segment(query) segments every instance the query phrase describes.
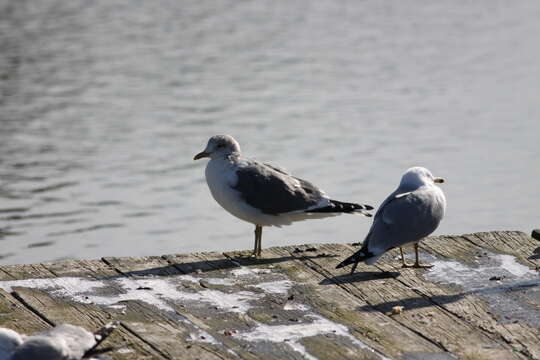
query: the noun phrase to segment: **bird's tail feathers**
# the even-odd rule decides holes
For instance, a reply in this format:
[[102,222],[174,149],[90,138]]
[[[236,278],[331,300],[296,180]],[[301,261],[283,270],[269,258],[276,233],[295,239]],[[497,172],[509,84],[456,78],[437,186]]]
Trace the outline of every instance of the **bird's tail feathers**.
[[369,257],[373,254],[369,254],[366,250],[362,249],[355,253],[344,260],[336,266],[336,270],[337,269],[347,266],[351,264],[357,263],[364,260]]
[[363,248],[358,251],[349,257],[344,260],[336,266],[336,269],[344,267],[351,264],[356,264],[362,261],[369,265],[373,264],[385,253],[375,254],[368,250]]
[[369,217],[373,216],[368,211],[373,209],[373,207],[369,205],[343,202],[335,200],[330,200],[330,204],[324,207],[317,208],[308,210],[305,212],[316,213],[343,213],[360,214]]

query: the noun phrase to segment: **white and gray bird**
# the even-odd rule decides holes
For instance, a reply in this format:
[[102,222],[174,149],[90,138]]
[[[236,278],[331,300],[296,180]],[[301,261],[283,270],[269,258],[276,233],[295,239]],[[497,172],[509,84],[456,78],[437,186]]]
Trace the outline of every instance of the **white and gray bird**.
[[342,202],[330,199],[322,190],[309,182],[293,176],[282,169],[243,157],[238,143],[233,137],[226,135],[217,135],[210,138],[204,151],[194,156],[194,160],[210,157],[205,172],[206,180],[211,193],[215,200],[226,210],[233,215],[245,221],[255,225],[255,242],[253,256],[259,257],[261,253],[262,226],[278,226],[289,225],[293,222],[334,216],[344,213],[358,213],[367,216],[372,216],[366,211],[373,209],[373,206]]
[[[444,179],[435,177],[428,169],[421,167],[412,167],[404,174],[398,187],[381,205],[376,213],[371,227],[360,250],[340,263],[336,268],[340,268],[354,263],[351,274],[354,272],[359,262],[363,261],[370,265],[374,263],[387,251],[400,246],[403,267],[429,267],[433,265],[420,265],[418,255],[418,242],[433,232],[438,226],[444,215],[446,206],[446,201],[443,191],[434,183],[443,183]],[[414,243],[416,258],[415,264],[409,266],[405,261],[402,246]]]
[[10,329],[4,328],[0,328],[0,360],[74,360],[89,359],[93,356],[112,350],[111,348],[100,350],[96,349],[110,334],[116,327],[117,323],[111,323],[102,328],[95,333],[91,333],[83,328],[76,326],[67,324],[63,324],[31,336],[22,335]]

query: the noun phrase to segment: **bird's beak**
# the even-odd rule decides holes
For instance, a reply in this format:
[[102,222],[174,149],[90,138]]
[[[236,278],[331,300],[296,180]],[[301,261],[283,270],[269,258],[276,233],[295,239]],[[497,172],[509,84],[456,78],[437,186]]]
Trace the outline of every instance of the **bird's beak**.
[[210,153],[204,151],[202,152],[201,152],[194,156],[193,160],[197,160],[202,158],[209,157],[210,155]]
[[434,183],[444,183],[445,181],[444,179],[440,177],[437,177],[433,179]]

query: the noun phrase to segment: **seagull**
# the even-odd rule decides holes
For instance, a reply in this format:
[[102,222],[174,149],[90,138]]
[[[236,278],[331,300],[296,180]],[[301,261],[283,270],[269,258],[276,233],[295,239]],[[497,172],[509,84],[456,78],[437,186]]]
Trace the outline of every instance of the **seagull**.
[[[443,191],[434,183],[443,183],[445,179],[434,177],[428,169],[421,167],[412,167],[404,174],[398,187],[381,205],[376,213],[371,227],[360,250],[340,263],[336,268],[340,268],[354,263],[351,273],[354,273],[359,262],[364,261],[369,265],[373,264],[387,251],[396,247],[400,247],[402,262],[403,267],[426,268],[432,267],[434,265],[420,265],[418,254],[418,242],[433,232],[438,226],[444,215],[446,206],[446,201]],[[404,257],[402,246],[414,243],[416,262],[412,265],[407,264]]]
[[217,135],[210,138],[205,150],[195,155],[194,160],[205,158],[210,158],[205,171],[206,180],[211,193],[215,200],[227,211],[240,219],[255,225],[255,243],[252,257],[257,257],[261,256],[262,226],[278,226],[289,225],[293,222],[334,216],[344,213],[355,213],[367,216],[372,216],[366,211],[373,210],[373,206],[348,203],[330,199],[322,190],[305,180],[293,176],[283,169],[243,157],[241,151],[239,143],[230,135]]
[[74,360],[89,359],[93,356],[116,349],[110,348],[99,350],[96,349],[113,331],[117,327],[118,323],[110,323],[93,334],[81,327],[68,324],[62,324],[32,336],[28,336],[22,335],[13,330],[5,328],[0,328],[0,360]]

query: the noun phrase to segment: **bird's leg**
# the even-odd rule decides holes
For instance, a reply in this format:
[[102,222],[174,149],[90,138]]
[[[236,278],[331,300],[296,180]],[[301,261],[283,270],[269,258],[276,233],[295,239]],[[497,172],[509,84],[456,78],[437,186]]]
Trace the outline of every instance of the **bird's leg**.
[[416,243],[414,244],[416,259],[415,264],[411,267],[418,268],[430,268],[434,266],[435,265],[429,264],[420,264],[419,261],[419,247],[418,243]]
[[260,226],[256,225],[254,233],[255,234],[254,249],[252,255],[251,253],[251,257],[255,257],[257,256],[258,244],[258,231],[259,227]]
[[258,244],[257,255],[255,256],[259,257],[261,256],[262,248],[262,226],[258,226]]
[[413,265],[410,265],[406,263],[404,255],[403,248],[401,247],[399,248],[400,250],[402,262],[402,266],[403,268],[407,268],[414,267]]
[[358,265],[358,261],[357,263],[356,261],[352,267],[350,274],[351,275],[353,275]]

